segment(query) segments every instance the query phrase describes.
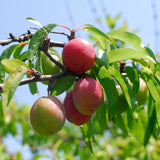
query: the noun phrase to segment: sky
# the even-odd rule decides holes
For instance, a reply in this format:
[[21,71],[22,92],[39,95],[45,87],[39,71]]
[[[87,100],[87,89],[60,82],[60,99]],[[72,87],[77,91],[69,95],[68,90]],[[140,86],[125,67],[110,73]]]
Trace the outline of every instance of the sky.
[[[115,16],[119,13],[123,13],[117,24],[118,26],[122,25],[123,21],[127,21],[131,31],[137,29],[139,30],[137,34],[142,40],[142,42],[145,46],[149,44],[150,48],[154,51],[154,53],[160,52],[160,39],[158,43],[158,41],[160,30],[160,24],[156,24],[155,23],[155,12],[158,17],[157,18],[160,23],[160,0],[98,0],[92,1],[94,0],[44,0],[46,1],[38,0],[26,0],[28,1],[17,0],[11,1],[13,0],[0,0],[0,41],[9,37],[9,33],[13,33],[15,36],[19,36],[27,31],[31,27],[38,27],[31,23],[26,20],[27,17],[31,17],[39,21],[42,25],[46,25],[50,23],[54,23],[64,25],[72,29],[76,26],[80,24],[91,24],[96,26],[105,32],[109,31],[104,22],[100,25],[96,23],[95,18],[104,18],[108,15]],[[16,91],[14,99],[16,101],[18,101],[22,104],[27,104],[31,105],[41,96],[47,96],[47,86],[40,83],[38,83],[39,94],[33,95],[30,93],[27,85],[19,87]],[[53,40],[57,40],[65,43],[66,39],[62,36],[58,35],[54,35]],[[82,38],[87,38],[84,30],[76,35]],[[68,32],[67,30],[57,26],[56,30]],[[0,46],[0,55],[2,52],[7,46],[4,47]],[[154,2],[157,6],[153,7],[152,2]],[[156,29],[158,31],[155,38],[155,33]],[[61,97],[63,98],[63,94]]]

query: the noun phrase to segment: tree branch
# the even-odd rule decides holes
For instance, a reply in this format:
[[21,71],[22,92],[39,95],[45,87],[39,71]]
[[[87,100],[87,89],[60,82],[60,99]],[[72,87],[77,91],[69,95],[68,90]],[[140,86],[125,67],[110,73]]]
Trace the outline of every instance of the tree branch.
[[[22,36],[16,37],[11,33],[9,34],[10,36],[10,38],[2,40],[0,40],[0,45],[3,46],[7,45],[13,42],[20,42],[18,43],[23,42],[24,42],[32,38],[34,34],[34,33],[28,30],[28,32],[24,34],[20,35]],[[61,42],[51,41],[50,42],[49,47],[62,47],[63,48],[65,44]]]
[[[22,79],[20,83],[19,82],[19,86],[20,86],[31,83],[45,81],[51,81],[49,80],[53,81],[66,76],[68,76],[66,75],[78,77],[80,78],[85,77],[88,75],[85,73],[78,73],[71,71],[66,68],[64,71],[53,75],[47,75],[35,76],[31,78]],[[2,84],[0,84],[0,93],[4,92],[3,91],[3,89],[4,83]]]
[[0,45],[4,46],[9,44],[13,42],[20,42],[18,43],[26,41],[32,38],[34,34],[33,32],[32,34],[32,32],[28,30],[28,32],[24,34],[20,35],[22,36],[16,37],[11,33],[9,34],[10,36],[10,38],[4,40],[0,40]]

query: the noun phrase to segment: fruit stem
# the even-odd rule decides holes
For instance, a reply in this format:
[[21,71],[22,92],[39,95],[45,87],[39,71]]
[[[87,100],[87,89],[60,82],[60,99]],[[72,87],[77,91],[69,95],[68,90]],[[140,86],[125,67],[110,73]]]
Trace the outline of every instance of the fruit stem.
[[65,28],[69,30],[69,31],[73,31],[71,29],[63,25],[57,25],[57,26]]
[[83,29],[78,27],[84,27],[86,25],[83,24],[76,26],[73,30],[76,32],[79,30]]

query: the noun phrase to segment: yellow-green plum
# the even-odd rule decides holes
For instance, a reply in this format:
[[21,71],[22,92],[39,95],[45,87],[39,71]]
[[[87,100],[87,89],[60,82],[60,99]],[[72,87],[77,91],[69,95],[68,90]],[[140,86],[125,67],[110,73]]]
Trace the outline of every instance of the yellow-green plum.
[[32,126],[35,131],[41,135],[46,136],[48,136],[58,132],[64,125],[65,121],[65,113],[63,105],[59,99],[55,97],[51,96],[47,97],[40,97],[33,105],[30,112],[30,121]]
[[76,107],[79,112],[85,115],[92,115],[101,104],[103,99],[103,95],[101,87],[99,83],[94,79],[87,77],[89,78],[82,78],[77,81],[74,87],[73,92],[73,97],[74,103]]
[[[46,53],[41,52],[41,56],[42,66],[43,75],[51,75],[56,74],[60,72],[60,68],[48,58],[45,54]],[[53,54],[52,53],[52,57],[57,61],[60,62],[60,59],[57,55]],[[42,83],[47,84],[49,83],[45,81]]]
[[[145,82],[142,78],[139,78],[139,87],[138,91],[135,95],[135,97],[138,103],[138,105],[141,105],[145,103],[147,99],[148,95],[148,88]],[[118,96],[116,104],[115,110],[117,113],[121,113],[125,111],[126,111],[127,107],[128,109],[128,104],[121,88],[120,85],[117,84],[116,87],[118,94]],[[128,78],[128,81],[131,87],[133,87],[133,85]]]
[[[148,88],[145,82],[142,78],[139,78],[139,87],[138,91],[135,95],[135,97],[138,103],[138,105],[141,105],[145,103],[147,99],[148,95]],[[133,85],[128,79],[130,85],[131,85],[132,88],[133,86]]]

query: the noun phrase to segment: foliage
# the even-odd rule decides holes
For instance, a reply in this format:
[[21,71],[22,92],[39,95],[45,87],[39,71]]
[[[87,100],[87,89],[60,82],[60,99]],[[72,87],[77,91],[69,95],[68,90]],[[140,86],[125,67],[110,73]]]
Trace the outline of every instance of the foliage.
[[[38,153],[45,148],[49,148],[54,157],[68,159],[96,159],[100,160],[117,159],[156,159],[160,157],[159,149],[160,143],[159,139],[160,111],[159,107],[160,103],[160,65],[151,49],[143,46],[141,38],[134,33],[127,31],[125,27],[118,29],[114,28],[119,17],[118,15],[116,18],[107,17],[107,21],[111,30],[106,34],[94,26],[87,24],[80,28],[92,34],[90,37],[95,43],[95,49],[97,52],[97,57],[94,66],[85,74],[95,79],[101,84],[103,91],[103,103],[93,115],[89,122],[79,127],[67,122],[61,131],[54,135],[47,137],[39,135],[33,131],[30,125],[29,118],[30,107],[26,106],[21,106],[11,101],[15,91],[18,86],[22,82],[24,75],[28,75],[32,76],[28,82],[33,80],[32,87],[30,87],[32,94],[37,93],[37,87],[35,82],[42,81],[41,75],[36,73],[37,67],[41,68],[39,52],[41,50],[49,56],[50,49],[47,48],[50,43],[44,44],[49,41],[48,34],[58,25],[53,23],[40,28],[29,41],[10,46],[0,55],[0,80],[2,84],[3,92],[1,95],[0,116],[0,128],[1,138],[6,137],[9,132],[15,137],[19,134],[17,124],[20,124],[22,133],[22,144],[29,146],[33,155],[33,159],[39,159],[46,156]],[[61,72],[47,79],[50,80],[49,85],[49,89],[51,95],[58,95],[64,92],[72,89],[77,78],[85,75],[71,72],[65,69],[64,65],[53,61],[60,67]],[[138,106],[135,95],[139,87],[139,76],[146,82],[148,88],[149,94],[146,104]],[[120,114],[116,114],[114,110],[118,95],[116,88],[116,84],[120,85],[126,99],[129,108],[124,112]],[[6,151],[6,147],[1,140],[0,151],[8,160],[10,156]],[[22,52],[22,45],[30,43],[27,51]],[[16,159],[22,159],[18,152],[14,157]],[[39,25],[37,21],[32,18],[27,19]],[[128,84],[127,77],[133,84],[133,88]],[[50,88],[50,82],[54,84]],[[126,67],[121,65],[125,63]],[[72,37],[72,33],[68,37]],[[37,60],[39,65],[37,66]]]

